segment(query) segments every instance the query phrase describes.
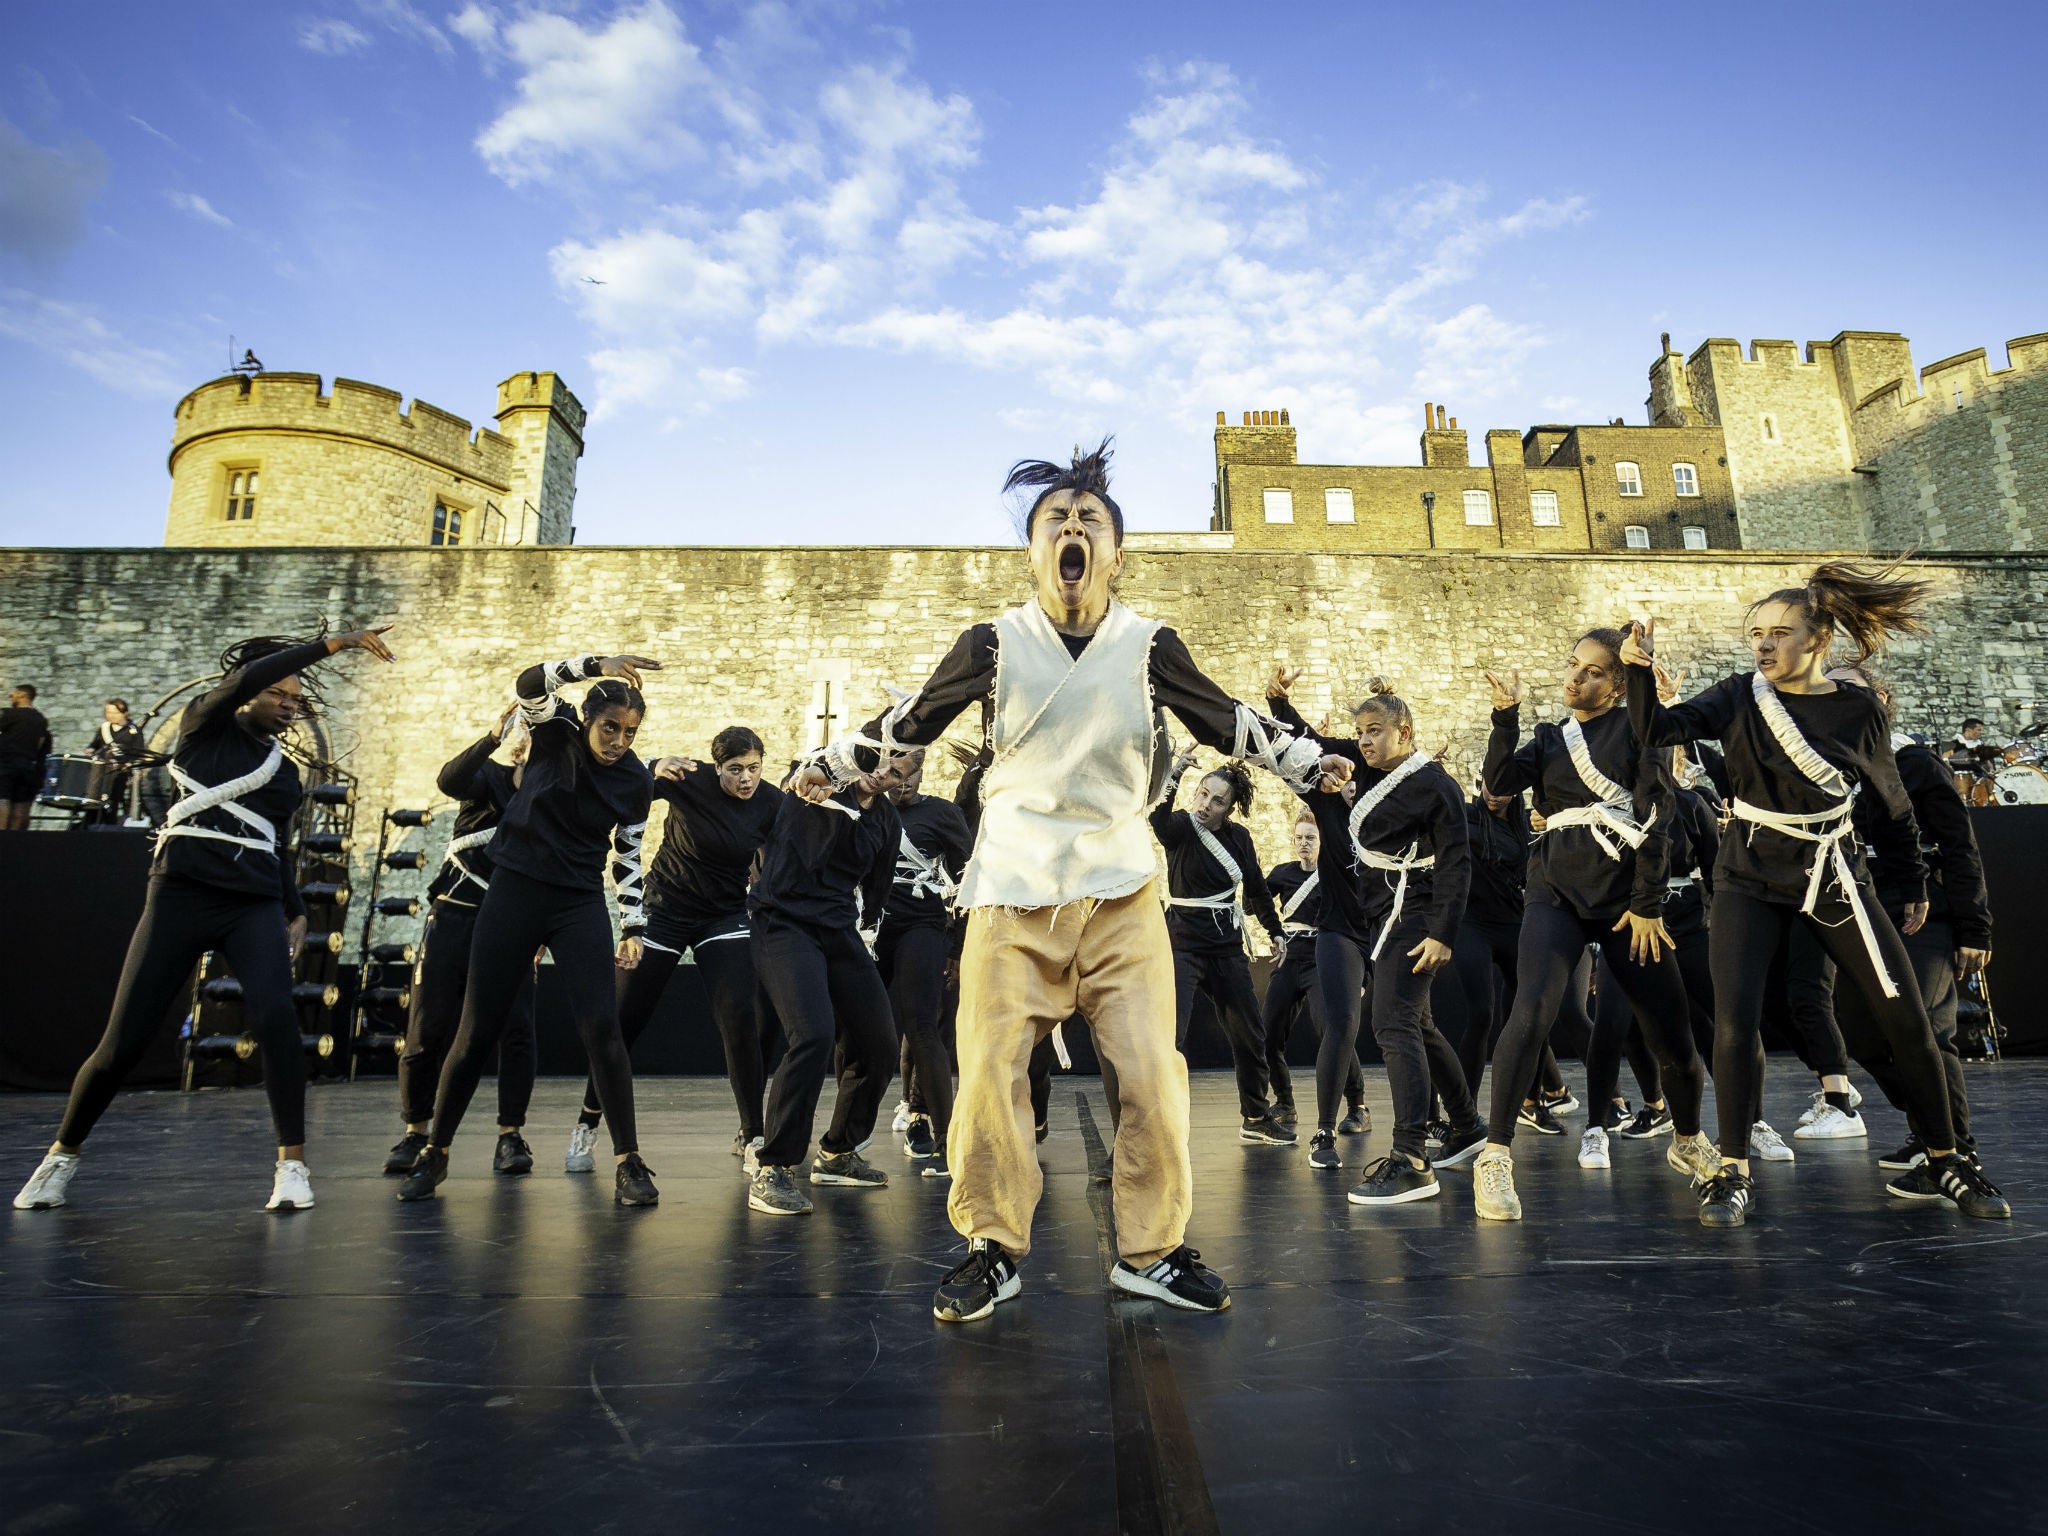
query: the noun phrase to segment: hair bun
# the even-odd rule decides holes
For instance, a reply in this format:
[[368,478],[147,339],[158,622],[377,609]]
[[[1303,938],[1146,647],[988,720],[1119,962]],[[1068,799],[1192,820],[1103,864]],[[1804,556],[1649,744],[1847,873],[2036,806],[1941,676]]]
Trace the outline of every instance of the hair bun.
[[1393,684],[1384,675],[1375,674],[1366,680],[1365,686],[1369,695],[1391,695],[1394,691]]

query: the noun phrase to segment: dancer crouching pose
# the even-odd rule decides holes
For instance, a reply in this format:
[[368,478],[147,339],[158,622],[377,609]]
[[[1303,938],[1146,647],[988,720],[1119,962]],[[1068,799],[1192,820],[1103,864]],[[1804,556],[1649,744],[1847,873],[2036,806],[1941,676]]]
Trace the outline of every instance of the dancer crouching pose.
[[[519,708],[514,704],[496,726],[444,766],[436,780],[440,792],[459,802],[443,864],[428,888],[431,907],[414,973],[406,1038],[398,1062],[398,1084],[406,1134],[391,1150],[382,1169],[386,1175],[406,1175],[428,1144],[435,1097],[446,1056],[460,1023],[478,913],[494,872],[489,847],[518,787],[528,744],[522,728],[505,764],[494,759]],[[521,986],[512,1021],[500,1042],[497,1081],[499,1135],[492,1164],[499,1174],[529,1174],[534,1158],[521,1132],[535,1079],[536,1049],[532,986]]]
[[834,1115],[810,1170],[810,1182],[822,1186],[885,1187],[888,1179],[857,1150],[871,1137],[884,1091],[896,1072],[898,1044],[888,991],[861,931],[863,914],[883,912],[900,850],[903,826],[889,795],[913,772],[913,758],[898,753],[824,799],[784,795],[747,900],[762,986],[789,1043],[768,1090],[765,1139],[749,1186],[748,1205],[766,1214],[808,1214],[812,1203],[796,1185],[794,1173],[809,1152],[817,1102],[839,1043],[842,1057]]
[[[631,749],[645,713],[639,674],[660,664],[639,656],[586,657],[529,667],[518,679],[515,693],[532,738],[520,785],[491,845],[495,869],[477,919],[460,1028],[439,1082],[430,1142],[398,1190],[401,1201],[429,1200],[447,1176],[450,1146],[493,1050],[506,1030],[516,997],[537,950],[545,945],[553,958],[600,1090],[617,1160],[615,1198],[623,1206],[652,1206],[659,1200],[650,1171],[638,1153],[629,1055],[620,1034],[614,994],[612,928],[603,890],[608,850],[624,934],[614,963],[629,969],[641,960],[641,842],[652,793],[651,775]],[[596,678],[579,710],[557,697],[556,689]]]
[[268,1210],[298,1210],[315,1204],[304,1156],[304,1057],[292,995],[291,965],[307,927],[304,910],[281,844],[303,792],[297,767],[284,756],[279,739],[318,696],[299,674],[341,650],[359,649],[392,661],[381,627],[299,641],[263,636],[231,645],[220,657],[225,677],[182,713],[170,770],[180,792],[158,840],[144,911],[131,938],[105,1034],[77,1073],[54,1146],[13,1201],[18,1210],[63,1206],[86,1138],[142,1055],[204,952],[220,951],[241,984],[247,1026],[261,1046],[264,1081],[279,1148]]
[[1758,670],[1731,676],[1684,703],[1661,705],[1651,669],[1653,626],[1635,625],[1623,648],[1630,714],[1651,745],[1670,746],[1704,738],[1721,741],[1733,790],[1731,809],[1740,831],[1721,840],[1709,945],[1716,1011],[1715,1074],[1720,1126],[1720,1169],[1701,1190],[1700,1220],[1714,1227],[1742,1226],[1756,1201],[1748,1163],[1750,1122],[1755,1106],[1755,1039],[1760,1029],[1768,964],[1797,922],[1822,941],[1838,970],[1838,988],[1856,990],[1891,1052],[1912,1118],[1928,1142],[1929,1182],[1966,1215],[2002,1219],[2011,1209],[1972,1160],[1958,1155],[1940,1054],[1903,939],[1878,900],[1854,837],[1852,817],[1858,798],[1881,802],[1866,825],[1912,924],[1925,919],[1924,868],[1909,796],[1900,781],[1883,707],[1868,691],[1840,686],[1823,675],[1828,651],[1839,632],[1857,645],[1859,665],[1882,649],[1890,632],[1920,633],[1927,585],[1843,562],[1821,565],[1804,585],[1773,592],[1750,608],[1747,639]]
[[1014,467],[1005,488],[1038,490],[1024,521],[1035,599],[963,634],[923,689],[828,751],[824,765],[803,775],[802,792],[816,797],[863,777],[862,753],[931,743],[963,709],[979,705],[992,755],[983,783],[980,831],[958,904],[968,911],[957,1028],[960,1081],[949,1148],[954,1179],[948,1211],[970,1254],[937,1288],[933,1312],[941,1321],[972,1321],[1016,1296],[1041,1188],[1027,1070],[1034,1045],[1078,1009],[1087,1016],[1099,1055],[1114,1068],[1121,1100],[1111,1179],[1120,1257],[1109,1275],[1114,1287],[1196,1311],[1227,1307],[1228,1288],[1184,1241],[1191,1204],[1186,1065],[1174,1045],[1173,969],[1146,815],[1162,787],[1166,762],[1154,709],[1171,709],[1200,742],[1309,786],[1322,774],[1321,752],[1227,696],[1199,671],[1176,634],[1114,601],[1110,584],[1122,567],[1122,514],[1108,494],[1107,444],[1065,466],[1031,461]]
[[[1561,691],[1569,712],[1562,726],[1539,723],[1530,742],[1519,746],[1520,673],[1485,674],[1493,689],[1492,728],[1483,770],[1486,789],[1497,796],[1531,789],[1546,828],[1531,852],[1517,961],[1517,993],[1494,1057],[1488,1144],[1474,1165],[1475,1210],[1482,1219],[1520,1220],[1510,1150],[1518,1115],[1568,982],[1590,943],[1600,945],[1612,974],[1657,1058],[1677,1134],[1666,1160],[1701,1183],[1712,1177],[1719,1163],[1699,1124],[1704,1073],[1687,1024],[1684,987],[1670,937],[1663,926],[1670,788],[1661,763],[1645,754],[1622,703],[1621,632],[1598,628],[1581,637],[1571,652]],[[1598,1121],[1612,1096],[1620,1053],[1616,1041],[1605,1083],[1593,1085],[1591,1116]]]
[[1294,1145],[1295,1132],[1271,1116],[1263,1021],[1246,954],[1242,922],[1247,904],[1277,946],[1285,942],[1279,915],[1259,867],[1249,831],[1232,817],[1235,810],[1251,808],[1253,790],[1250,778],[1241,765],[1227,763],[1201,778],[1188,810],[1175,810],[1173,803],[1180,781],[1195,758],[1192,746],[1174,758],[1163,799],[1149,821],[1165,854],[1168,880],[1167,925],[1173,953],[1176,1001],[1176,1045],[1184,1051],[1197,992],[1207,992],[1228,1040],[1237,1079],[1242,1141]]
[[[744,726],[730,726],[713,737],[709,766],[683,757],[663,757],[653,765],[653,794],[668,805],[661,840],[647,873],[646,918],[640,964],[617,970],[616,1001],[620,1031],[628,1052],[646,1027],[685,952],[690,952],[705,986],[740,1120],[732,1150],[750,1178],[755,1169],[750,1156],[762,1140],[767,1051],[746,902],[746,888],[756,854],[767,840],[783,795],[762,781],[765,748],[758,734]],[[597,1129],[604,1115],[595,1074],[591,1074],[564,1159],[565,1173],[593,1171]]]

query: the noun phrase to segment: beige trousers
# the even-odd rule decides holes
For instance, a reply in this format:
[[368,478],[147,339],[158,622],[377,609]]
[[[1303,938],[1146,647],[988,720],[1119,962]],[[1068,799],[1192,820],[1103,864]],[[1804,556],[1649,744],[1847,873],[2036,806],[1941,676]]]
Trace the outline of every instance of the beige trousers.
[[1121,1109],[1114,1145],[1112,1190],[1120,1256],[1140,1268],[1181,1245],[1191,1208],[1188,1077],[1184,1059],[1175,1047],[1175,985],[1171,951],[1158,892],[1150,883],[1132,896],[1035,909],[982,908],[971,911],[961,964],[957,1037],[960,1083],[946,1148],[953,1177],[948,1206],[953,1225],[965,1236],[992,1240],[1018,1258],[1029,1250],[1032,1219],[1043,1188],[1029,1095],[1028,1060],[1036,1044],[1078,1009],[1089,1021],[1096,1050],[1116,1073]]

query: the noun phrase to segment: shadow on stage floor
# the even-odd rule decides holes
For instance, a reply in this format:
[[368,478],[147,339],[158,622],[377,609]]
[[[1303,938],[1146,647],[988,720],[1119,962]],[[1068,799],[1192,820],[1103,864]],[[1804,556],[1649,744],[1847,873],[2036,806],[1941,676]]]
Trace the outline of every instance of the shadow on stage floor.
[[[316,1211],[267,1217],[267,1129],[261,1092],[127,1095],[100,1130],[66,1209],[1,1217],[0,1532],[838,1532],[1066,1533],[1466,1529],[1601,1532],[2042,1530],[2048,1518],[2030,1487],[2048,1414],[2047,1212],[2048,1062],[1971,1065],[1978,1135],[2020,1218],[1997,1225],[1887,1199],[1873,1158],[1902,1138],[1899,1116],[1870,1105],[1872,1141],[1801,1145],[1798,1164],[1760,1169],[1761,1214],[1740,1233],[1705,1233],[1660,1143],[1617,1143],[1611,1173],[1577,1169],[1575,1136],[1517,1141],[1523,1224],[1480,1227],[1461,1172],[1439,1200],[1371,1213],[1343,1201],[1362,1158],[1352,1141],[1344,1174],[1313,1175],[1298,1151],[1240,1145],[1227,1073],[1197,1079],[1195,1244],[1234,1287],[1235,1308],[1212,1319],[1108,1300],[1088,1135],[1106,1122],[1095,1079],[1057,1079],[1043,1205],[1022,1300],[965,1329],[933,1323],[927,1295],[954,1250],[941,1184],[916,1178],[886,1137],[871,1152],[894,1180],[886,1192],[814,1189],[815,1216],[778,1220],[746,1211],[722,1083],[643,1081],[640,1118],[664,1203],[651,1213],[615,1209],[608,1180],[558,1171],[578,1084],[544,1079],[531,1126],[541,1171],[525,1181],[492,1176],[488,1129],[462,1140],[438,1202],[401,1208],[376,1170],[394,1131],[389,1082],[317,1088],[309,1103]],[[0,1097],[7,1179],[27,1176],[59,1108],[52,1096]],[[1787,1131],[1804,1095],[1774,1062],[1770,1108]],[[1385,1081],[1375,1073],[1370,1154],[1386,1148]]]

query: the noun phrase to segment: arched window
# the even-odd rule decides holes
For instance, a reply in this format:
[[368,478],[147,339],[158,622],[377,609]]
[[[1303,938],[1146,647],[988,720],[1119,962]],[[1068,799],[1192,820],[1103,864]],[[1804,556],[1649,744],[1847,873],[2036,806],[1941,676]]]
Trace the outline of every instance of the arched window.
[[1263,493],[1264,518],[1267,523],[1293,523],[1293,503],[1291,490],[1277,488],[1266,488]]
[[1707,530],[1702,526],[1684,526],[1682,530],[1683,547],[1688,550],[1706,550],[1709,546]]
[[1648,550],[1651,546],[1648,526],[1630,524],[1624,528],[1625,547],[1632,550]]
[[1628,461],[1619,461],[1614,465],[1619,495],[1626,497],[1634,497],[1643,495],[1639,467],[1636,463]]
[[1676,463],[1672,470],[1675,494],[1680,497],[1695,497],[1699,495],[1697,467],[1688,463]]
[[227,472],[226,486],[225,519],[231,521],[253,519],[256,510],[259,470],[254,466],[231,467]]
[[1767,442],[1779,442],[1778,430],[1775,415],[1771,413],[1763,413],[1760,419],[1762,439]]
[[463,511],[437,499],[434,507],[430,543],[435,546],[454,546],[462,543],[463,521]]

